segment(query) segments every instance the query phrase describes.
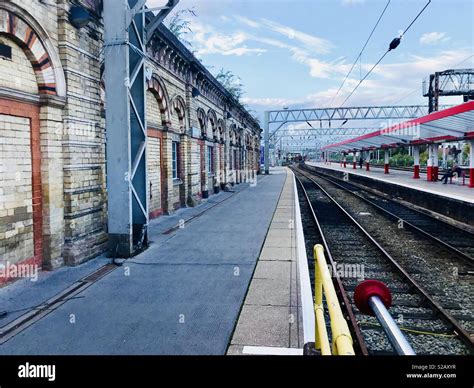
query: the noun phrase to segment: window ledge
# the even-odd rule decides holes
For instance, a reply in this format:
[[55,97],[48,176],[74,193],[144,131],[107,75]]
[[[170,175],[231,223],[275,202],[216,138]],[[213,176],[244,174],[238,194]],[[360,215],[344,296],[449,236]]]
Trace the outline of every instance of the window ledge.
[[173,179],[173,186],[177,186],[183,184],[183,181],[181,179],[177,178]]

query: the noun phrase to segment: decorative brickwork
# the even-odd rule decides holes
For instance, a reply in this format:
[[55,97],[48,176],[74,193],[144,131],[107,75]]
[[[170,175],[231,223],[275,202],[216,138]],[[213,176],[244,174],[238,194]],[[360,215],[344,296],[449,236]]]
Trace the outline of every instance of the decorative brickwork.
[[[103,29],[99,0],[43,2],[36,0],[12,0],[0,2],[0,43],[11,47],[11,58],[0,58],[0,144],[2,148],[0,174],[3,183],[0,190],[0,261],[37,263],[46,269],[53,269],[65,264],[74,266],[105,251],[107,239],[107,207],[104,102],[104,84],[102,80]],[[147,105],[149,194],[151,218],[170,213],[183,206],[194,206],[207,196],[222,189],[229,182],[238,183],[238,170],[253,167],[258,159],[260,128],[254,120],[164,26],[160,26],[148,49],[151,77],[148,82]],[[89,9],[91,18],[87,26],[77,29],[69,23],[69,9],[74,4],[81,4]],[[245,161],[240,160],[245,144],[237,140],[245,133],[255,146],[246,149]],[[177,152],[177,177],[173,178],[173,143]],[[208,147],[212,147],[213,173],[208,172]]]
[[[42,205],[41,160],[39,114],[39,107],[29,104],[6,100],[0,100],[0,182],[2,182],[0,189],[0,264],[4,265],[21,263],[40,266],[43,264]],[[0,284],[10,279],[0,278]]]

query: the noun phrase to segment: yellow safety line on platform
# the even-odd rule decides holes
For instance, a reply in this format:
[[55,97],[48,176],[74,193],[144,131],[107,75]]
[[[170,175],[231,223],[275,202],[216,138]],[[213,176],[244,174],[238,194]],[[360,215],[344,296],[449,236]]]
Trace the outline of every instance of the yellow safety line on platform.
[[324,253],[323,245],[317,244],[314,247],[315,273],[315,302],[314,306],[316,319],[315,338],[315,348],[320,349],[322,355],[331,355],[331,353],[324,315],[323,292],[326,302],[330,320],[332,339],[332,353],[335,355],[354,355],[353,342],[346,320],[344,318],[328,268]]

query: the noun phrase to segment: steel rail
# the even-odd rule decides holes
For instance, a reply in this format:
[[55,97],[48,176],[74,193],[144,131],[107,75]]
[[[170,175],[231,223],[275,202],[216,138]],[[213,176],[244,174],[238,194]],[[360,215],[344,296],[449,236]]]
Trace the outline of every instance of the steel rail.
[[[359,194],[342,185],[341,183],[335,181],[330,177],[322,173],[304,168],[304,170],[325,180],[351,194],[362,200],[393,218],[398,220],[402,220],[404,224],[414,231],[432,240],[442,247],[450,251],[460,259],[464,261],[470,266],[474,266],[474,258],[461,251],[457,248],[422,229],[398,215],[393,213],[379,205]],[[421,212],[415,209],[409,208],[389,198],[378,196],[378,197],[401,206],[422,216],[428,217],[433,220],[433,222],[443,223],[447,227],[457,229],[455,226],[448,224],[441,220],[437,219],[430,215]],[[355,186],[359,190],[369,192],[357,186]],[[464,233],[472,234],[465,230],[461,230]],[[354,186],[353,184],[349,182],[344,182],[349,184]],[[370,193],[372,195],[378,195],[376,194]],[[472,236],[473,240],[474,242],[474,236]]]
[[[369,355],[368,348],[358,325],[354,312],[352,308],[352,304],[342,283],[342,281],[338,273],[334,271],[334,276],[339,296],[342,298],[343,306],[351,324],[351,328],[360,351],[364,355]],[[299,184],[305,197],[314,221],[316,225],[324,247],[324,249],[331,264],[332,268],[334,268],[336,264],[332,256],[331,251],[325,237],[306,190],[297,174],[298,172],[293,171],[295,177]]]
[[474,340],[470,335],[452,315],[451,315],[422,287],[418,283],[372,236],[323,188],[311,177],[296,169],[292,168],[294,172],[298,173],[308,179],[338,207],[346,217],[350,219],[355,226],[362,232],[383,255],[419,294],[421,294],[425,299],[447,324],[451,326],[452,330],[473,352],[474,348]]

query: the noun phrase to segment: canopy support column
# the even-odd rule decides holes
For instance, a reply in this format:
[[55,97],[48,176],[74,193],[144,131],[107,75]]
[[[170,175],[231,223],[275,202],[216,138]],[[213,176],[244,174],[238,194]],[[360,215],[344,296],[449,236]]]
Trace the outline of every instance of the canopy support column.
[[356,157],[356,153],[354,150],[353,155],[353,169],[356,169],[357,162]]
[[436,182],[438,181],[439,169],[439,160],[438,153],[439,145],[437,144],[433,144],[433,181]]
[[371,153],[369,150],[366,155],[366,171],[370,171],[370,157]]
[[470,188],[474,188],[474,139],[472,140],[470,140],[470,163],[469,172],[470,176],[469,181],[469,186]]
[[385,174],[389,174],[389,150],[387,149],[385,149],[384,153],[385,161],[384,168],[384,172]]
[[413,149],[414,167],[414,174],[413,178],[415,179],[419,179],[420,177],[420,167],[419,150],[419,146],[414,146]]
[[432,181],[433,173],[433,149],[432,144],[429,144],[428,146],[428,150],[427,169],[427,181]]

